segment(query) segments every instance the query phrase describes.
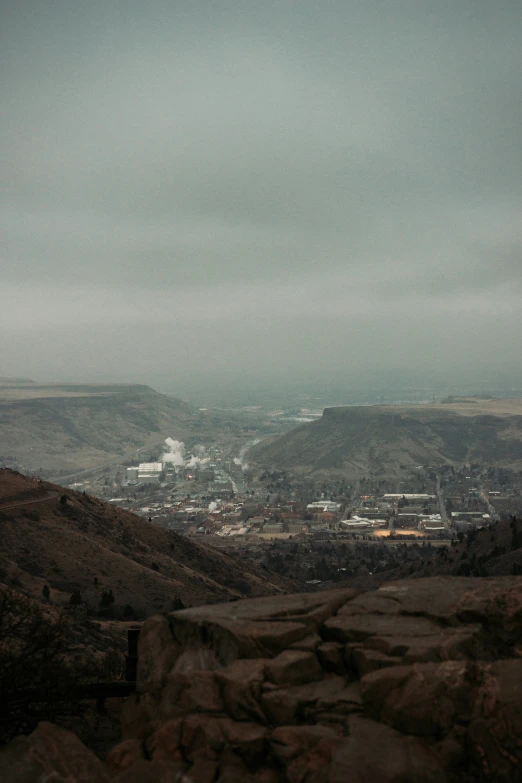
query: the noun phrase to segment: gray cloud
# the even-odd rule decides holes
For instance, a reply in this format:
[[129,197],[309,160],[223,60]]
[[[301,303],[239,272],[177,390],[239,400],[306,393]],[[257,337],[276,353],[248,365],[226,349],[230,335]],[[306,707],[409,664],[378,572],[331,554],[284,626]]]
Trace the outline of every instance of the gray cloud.
[[189,375],[204,382],[222,372],[233,379],[306,377],[308,364],[328,373],[365,372],[371,365],[434,366],[450,372],[494,366],[498,371],[513,368],[520,353],[522,254],[521,54],[522,8],[517,0],[439,2],[303,2],[107,2],[5,2],[0,58],[3,77],[0,213],[4,250],[0,273],[0,315],[5,341],[0,371],[87,380],[93,376],[169,382]]

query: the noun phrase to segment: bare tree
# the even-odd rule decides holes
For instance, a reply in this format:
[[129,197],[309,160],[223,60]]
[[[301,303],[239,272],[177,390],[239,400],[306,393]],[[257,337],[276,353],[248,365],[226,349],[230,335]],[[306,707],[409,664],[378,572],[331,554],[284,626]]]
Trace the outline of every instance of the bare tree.
[[[69,632],[69,622],[66,615],[50,608],[43,608],[38,602],[11,588],[0,584],[0,742],[5,742],[18,733],[30,731],[40,719],[54,719],[54,693],[62,692],[73,679],[73,673],[67,657],[71,647]],[[38,697],[34,695],[39,693],[42,703],[38,704]],[[63,712],[63,703],[60,708]]]

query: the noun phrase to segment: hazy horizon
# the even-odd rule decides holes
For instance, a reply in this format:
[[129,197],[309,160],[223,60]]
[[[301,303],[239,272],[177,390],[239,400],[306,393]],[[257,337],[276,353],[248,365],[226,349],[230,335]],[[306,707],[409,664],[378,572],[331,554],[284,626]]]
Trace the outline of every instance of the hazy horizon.
[[331,384],[394,384],[396,377],[450,385],[521,384],[522,270],[521,5],[518,0],[425,3],[412,0],[308,2],[123,2],[5,1],[0,54],[2,85],[0,217],[4,242],[0,274],[1,374],[74,382],[137,382],[182,394],[213,387],[230,390]]

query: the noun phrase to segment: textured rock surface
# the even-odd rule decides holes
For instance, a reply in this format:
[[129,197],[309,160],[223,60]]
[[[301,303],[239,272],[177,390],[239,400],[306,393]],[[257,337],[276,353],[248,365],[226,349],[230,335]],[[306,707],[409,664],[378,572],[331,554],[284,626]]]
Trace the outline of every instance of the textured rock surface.
[[392,583],[374,592],[356,595],[352,590],[250,600],[183,611],[147,620],[140,640],[138,692],[124,707],[123,742],[111,751],[106,768],[99,765],[89,755],[79,769],[83,750],[68,739],[60,754],[52,732],[17,741],[3,753],[11,765],[17,760],[20,776],[5,779],[31,783],[45,779],[75,781],[98,780],[203,783],[367,783],[471,783],[477,781],[522,782],[522,578],[510,577],[496,579],[436,578]]
[[0,778],[3,783],[72,783],[89,783],[96,781],[107,783],[110,779],[105,767],[93,753],[85,747],[74,734],[44,721],[27,737],[18,737],[0,752]]
[[[140,741],[148,759],[184,764],[186,781],[277,781],[293,783],[380,781],[410,782],[521,780],[522,736],[522,578],[480,579],[435,578],[392,583],[375,592],[356,595],[352,590],[262,599],[188,610],[149,620],[141,641],[138,694],[126,707],[126,739]],[[122,757],[130,761],[134,745],[122,745]]]

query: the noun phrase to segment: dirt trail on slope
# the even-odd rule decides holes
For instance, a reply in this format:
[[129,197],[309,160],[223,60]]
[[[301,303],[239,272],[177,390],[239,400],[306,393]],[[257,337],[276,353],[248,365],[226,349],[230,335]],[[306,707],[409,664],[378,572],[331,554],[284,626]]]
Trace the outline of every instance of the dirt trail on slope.
[[37,499],[21,501],[14,503],[0,504],[0,510],[4,510],[15,508],[21,506],[40,503],[43,502],[48,502],[57,498],[61,493],[53,491],[47,493],[47,497],[42,497]]

